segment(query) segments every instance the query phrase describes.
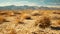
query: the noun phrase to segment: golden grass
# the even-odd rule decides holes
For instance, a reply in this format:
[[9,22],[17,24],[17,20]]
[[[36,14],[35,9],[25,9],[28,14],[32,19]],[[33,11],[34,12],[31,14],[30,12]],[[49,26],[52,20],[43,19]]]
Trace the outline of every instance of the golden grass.
[[[57,32],[60,33],[60,31],[57,31],[56,30],[54,31],[50,29],[50,26],[52,26],[53,25],[54,28],[56,26],[56,27],[60,27],[60,19],[59,18],[60,18],[60,13],[59,12],[60,10],[0,10],[1,12],[0,12],[0,28],[2,29],[1,32],[4,32],[5,34],[27,34],[28,33],[28,34],[32,34],[32,32],[36,32],[37,34],[40,34],[40,31],[39,31],[41,28],[42,30],[46,30],[46,32],[43,31],[43,33],[46,33],[47,34],[47,31],[48,31],[48,34],[53,33],[51,31],[53,31],[54,33],[57,34]],[[4,32],[6,29],[7,28],[8,32]],[[8,20],[5,23],[4,20]],[[46,30],[45,28],[49,28],[48,30]],[[10,29],[11,27],[12,29]],[[8,21],[9,21],[9,22]],[[8,27],[8,28],[7,27]],[[4,30],[5,29],[5,30]],[[42,33],[42,32],[41,32]],[[56,33],[55,33],[56,32]]]

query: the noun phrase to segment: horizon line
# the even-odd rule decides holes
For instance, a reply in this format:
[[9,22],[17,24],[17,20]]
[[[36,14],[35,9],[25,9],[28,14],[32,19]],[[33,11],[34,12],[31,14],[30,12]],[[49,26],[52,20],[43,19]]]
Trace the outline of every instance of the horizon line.
[[0,7],[9,6],[32,6],[43,7],[53,7],[60,8],[60,6],[54,6],[46,5],[48,6],[36,5],[7,5],[1,6],[0,4]]

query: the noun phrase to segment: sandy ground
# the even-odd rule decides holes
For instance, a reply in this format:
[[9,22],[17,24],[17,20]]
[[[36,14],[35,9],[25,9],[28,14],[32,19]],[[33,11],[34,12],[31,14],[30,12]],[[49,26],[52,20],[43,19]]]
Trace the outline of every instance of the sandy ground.
[[[4,10],[6,11],[0,10],[1,11],[0,14],[0,34],[60,34],[60,13],[59,12],[60,10],[23,10],[25,11],[21,10],[16,11],[18,12],[11,10]],[[28,11],[29,11],[29,12],[28,13]]]

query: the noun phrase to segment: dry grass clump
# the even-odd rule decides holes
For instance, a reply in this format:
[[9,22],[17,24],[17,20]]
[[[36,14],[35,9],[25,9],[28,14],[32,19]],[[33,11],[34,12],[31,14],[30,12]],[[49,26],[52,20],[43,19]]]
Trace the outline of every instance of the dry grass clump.
[[6,20],[4,16],[0,16],[0,24],[2,24],[4,22],[8,22],[10,21]]
[[55,14],[60,14],[60,11],[58,10],[56,10],[52,13]]
[[29,19],[31,19],[31,15],[24,13],[22,13],[20,17],[20,20]]
[[6,14],[8,16],[14,16],[14,12],[12,11],[7,11]]
[[5,15],[7,13],[3,12],[0,12],[0,15]]
[[0,15],[9,16],[14,16],[14,12],[12,11],[6,11],[4,12],[0,12]]
[[41,28],[45,28],[50,26],[51,25],[50,22],[51,22],[49,18],[45,17],[43,17],[45,18],[41,20],[39,26]]
[[56,27],[60,27],[60,20],[54,20],[54,22],[52,22],[52,26]]
[[39,11],[37,10],[36,10],[32,12],[32,16],[40,16],[41,15]]
[[55,14],[51,14],[53,15],[50,15],[50,18],[53,20],[60,20],[60,15]]
[[14,31],[16,30],[10,30],[12,31],[8,34],[18,34]]

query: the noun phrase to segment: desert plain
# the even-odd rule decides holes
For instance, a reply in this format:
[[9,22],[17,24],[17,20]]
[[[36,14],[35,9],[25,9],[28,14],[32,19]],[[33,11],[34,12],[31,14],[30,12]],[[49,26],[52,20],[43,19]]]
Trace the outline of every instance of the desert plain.
[[41,10],[43,9],[39,10],[41,9],[34,10],[29,9],[25,10],[0,10],[0,34],[60,34],[60,10]]

